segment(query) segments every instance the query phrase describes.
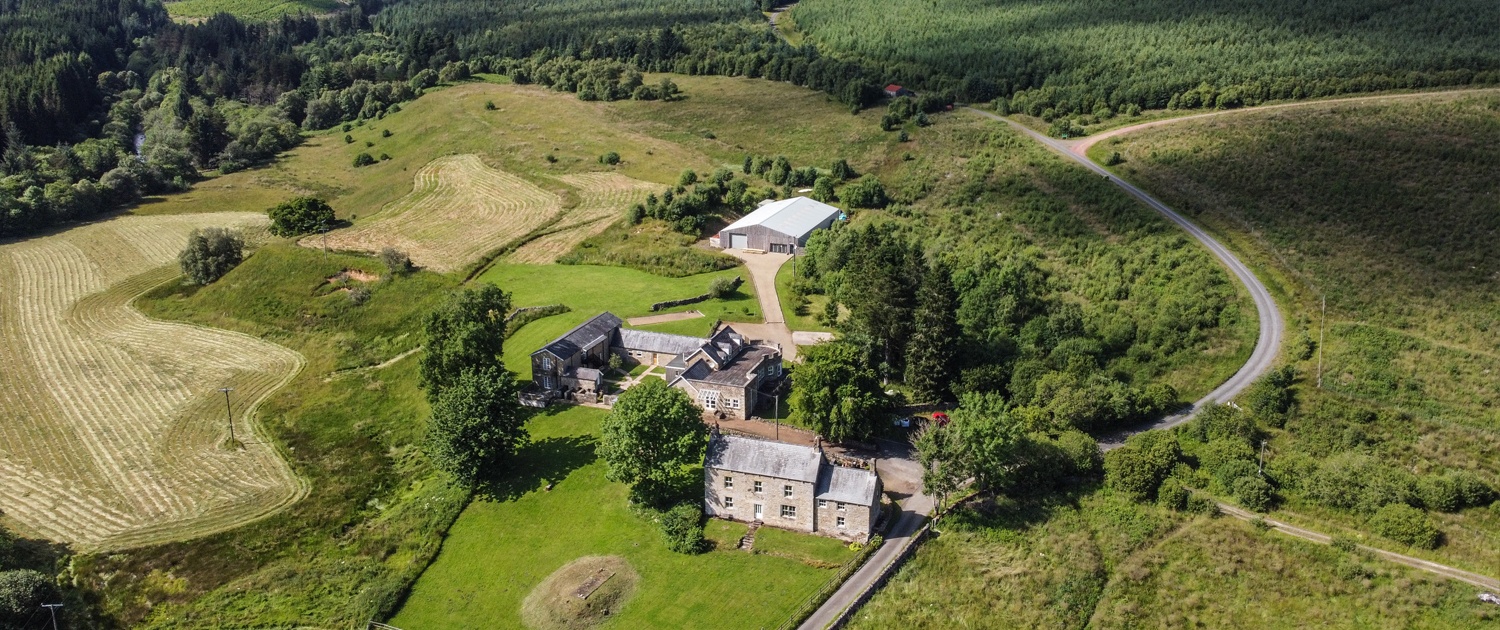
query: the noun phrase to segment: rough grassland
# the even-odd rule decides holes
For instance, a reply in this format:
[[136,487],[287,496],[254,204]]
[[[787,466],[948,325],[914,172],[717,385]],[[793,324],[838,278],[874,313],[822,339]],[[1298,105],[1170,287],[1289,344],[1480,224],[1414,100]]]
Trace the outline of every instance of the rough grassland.
[[[582,556],[611,555],[624,557],[640,576],[635,595],[608,621],[608,628],[763,628],[781,623],[792,609],[833,575],[834,570],[819,568],[791,559],[724,549],[689,556],[668,551],[657,526],[628,507],[626,486],[604,480],[604,466],[594,455],[598,424],[605,411],[573,406],[552,411],[531,421],[532,444],[522,451],[515,480],[493,498],[476,500],[453,526],[436,561],[417,582],[404,608],[390,623],[398,627],[440,630],[447,628],[520,627],[523,598],[553,572]],[[549,491],[542,490],[547,483],[557,484]]]
[[1007,501],[975,511],[963,510],[945,518],[939,536],[927,543],[857,615],[850,628],[1028,628],[1063,629],[1100,628],[1490,628],[1500,626],[1500,611],[1476,599],[1478,589],[1402,567],[1269,532],[1259,533],[1248,523],[1226,518],[1185,517],[1150,505],[1135,505],[1096,491],[1041,504]]
[[[172,263],[193,228],[265,223],[262,216],[233,213],[154,217],[123,217],[0,247],[0,365],[0,490],[0,508],[23,531],[91,549],[122,547],[224,530],[273,511],[300,497],[305,490],[254,422],[256,406],[302,368],[303,358],[291,350],[244,335],[148,319],[130,305],[136,295],[177,275]],[[244,449],[225,449],[228,432],[220,387],[233,387],[236,433]]]

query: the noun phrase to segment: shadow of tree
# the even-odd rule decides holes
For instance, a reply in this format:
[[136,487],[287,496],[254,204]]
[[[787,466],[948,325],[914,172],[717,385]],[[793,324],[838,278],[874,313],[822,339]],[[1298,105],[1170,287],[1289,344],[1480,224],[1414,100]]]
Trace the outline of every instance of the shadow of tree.
[[479,480],[476,486],[476,498],[495,501],[509,501],[540,488],[546,483],[558,483],[572,472],[596,461],[597,440],[592,436],[566,436],[534,440],[518,451],[513,465]]

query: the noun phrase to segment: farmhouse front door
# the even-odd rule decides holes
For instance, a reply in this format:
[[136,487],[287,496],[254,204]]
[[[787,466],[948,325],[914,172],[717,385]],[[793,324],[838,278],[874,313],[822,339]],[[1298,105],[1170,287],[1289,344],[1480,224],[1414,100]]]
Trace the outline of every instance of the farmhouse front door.
[[763,505],[759,504],[754,504],[753,510],[754,514],[754,520],[759,521],[763,520]]

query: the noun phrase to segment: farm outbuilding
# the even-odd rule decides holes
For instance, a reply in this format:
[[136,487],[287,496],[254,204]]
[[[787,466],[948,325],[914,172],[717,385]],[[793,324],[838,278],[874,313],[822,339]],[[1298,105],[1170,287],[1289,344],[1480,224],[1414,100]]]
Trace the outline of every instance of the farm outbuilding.
[[815,230],[828,227],[843,213],[837,208],[806,197],[797,197],[767,204],[722,229],[717,237],[719,246],[728,249],[747,249],[790,254],[806,244],[808,236]]

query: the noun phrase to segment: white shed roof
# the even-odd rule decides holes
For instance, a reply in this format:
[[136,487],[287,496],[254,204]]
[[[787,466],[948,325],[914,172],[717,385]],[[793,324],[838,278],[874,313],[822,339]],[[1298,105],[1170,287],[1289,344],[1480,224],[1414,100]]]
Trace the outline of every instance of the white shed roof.
[[724,228],[721,233],[750,226],[757,225],[800,239],[831,218],[837,217],[841,211],[833,206],[805,197],[795,197],[764,205]]

